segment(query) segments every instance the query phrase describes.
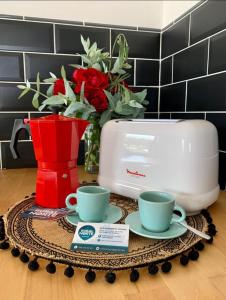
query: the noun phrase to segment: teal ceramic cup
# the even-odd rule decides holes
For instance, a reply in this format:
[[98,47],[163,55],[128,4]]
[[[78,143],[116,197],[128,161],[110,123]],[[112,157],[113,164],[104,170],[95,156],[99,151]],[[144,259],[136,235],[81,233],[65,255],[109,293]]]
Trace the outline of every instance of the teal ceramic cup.
[[[175,205],[175,201],[174,196],[170,194],[165,192],[155,191],[147,191],[140,194],[138,201],[139,210],[140,218],[141,223],[145,229],[154,232],[162,232],[167,231],[172,223],[177,222],[181,222],[186,218],[186,214],[183,208],[177,205]],[[173,211],[178,211],[181,213],[181,217],[173,215]]]
[[[102,222],[105,216],[107,207],[108,207],[109,203],[110,194],[110,190],[103,187],[97,186],[84,186],[77,189],[76,193],[72,193],[67,196],[65,201],[66,205],[69,209],[77,212],[81,220],[87,222]],[[73,198],[77,198],[77,204],[73,205],[69,201]]]

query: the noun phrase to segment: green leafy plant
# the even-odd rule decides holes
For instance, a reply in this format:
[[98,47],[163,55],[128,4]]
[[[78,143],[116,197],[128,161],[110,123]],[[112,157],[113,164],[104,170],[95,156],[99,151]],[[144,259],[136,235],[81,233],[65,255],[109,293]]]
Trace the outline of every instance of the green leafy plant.
[[90,166],[98,167],[98,158],[99,152],[101,127],[108,121],[112,119],[131,118],[142,118],[145,110],[145,106],[148,102],[146,99],[147,91],[145,88],[142,92],[137,92],[130,88],[126,82],[130,75],[127,71],[132,68],[128,61],[129,47],[126,39],[123,34],[118,34],[112,48],[112,54],[117,55],[115,59],[107,52],[102,49],[99,49],[96,42],[92,43],[89,38],[85,39],[81,35],[81,42],[83,46],[84,53],[80,55],[83,65],[71,64],[70,67],[75,68],[72,78],[68,78],[64,67],[62,65],[60,78],[50,72],[50,78],[42,80],[48,87],[47,91],[43,92],[39,74],[37,74],[36,84],[32,85],[28,80],[24,85],[17,85],[22,91],[19,98],[23,97],[26,93],[33,93],[32,103],[34,107],[40,111],[46,110],[50,110],[69,117],[74,117],[86,119],[90,121],[92,125],[85,135],[88,147],[86,153],[85,169],[89,171]]
[[[61,68],[61,78],[57,78],[54,74],[50,72],[51,77],[43,80],[44,84],[45,83],[50,85],[45,94],[41,89],[42,85],[40,81],[40,77],[38,72],[35,86],[28,81],[23,85],[18,85],[18,88],[22,90],[19,99],[29,92],[33,93],[32,105],[40,111],[47,110],[56,111],[65,116],[76,117],[86,119],[98,119],[101,127],[110,119],[117,118],[133,118],[142,117],[147,103],[145,99],[147,91],[135,92],[129,88],[125,81],[130,75],[126,71],[132,67],[127,61],[128,59],[129,48],[125,35],[121,34],[117,36],[112,48],[112,53],[118,52],[116,59],[113,59],[108,52],[104,52],[103,49],[99,49],[95,41],[92,45],[89,38],[85,39],[81,35],[81,41],[85,53],[80,55],[82,61],[82,65],[71,64],[70,66],[76,69],[70,81],[67,77],[64,67]],[[96,86],[91,86],[85,74],[82,83],[76,82],[74,74],[84,73],[84,69],[90,79],[101,80],[104,75],[107,82],[104,87]],[[99,103],[92,101],[92,97],[97,97],[101,95]],[[96,74],[89,74],[92,70],[96,70]],[[76,88],[78,84],[80,88]],[[94,92],[92,93],[92,87]]]

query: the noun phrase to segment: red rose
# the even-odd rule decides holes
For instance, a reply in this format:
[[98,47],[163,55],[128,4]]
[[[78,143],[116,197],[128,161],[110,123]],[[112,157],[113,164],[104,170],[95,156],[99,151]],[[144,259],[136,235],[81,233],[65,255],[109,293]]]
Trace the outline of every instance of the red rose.
[[87,99],[88,100],[90,104],[94,106],[97,112],[101,112],[107,109],[108,107],[108,102],[106,96],[103,91],[99,90],[97,91],[89,94],[89,95]]
[[76,83],[75,90],[76,93],[80,93],[82,82],[85,82],[85,89],[106,89],[108,86],[108,75],[97,70],[93,68],[85,69],[82,68],[75,70],[73,74],[73,81]]
[[107,109],[108,107],[108,103],[107,98],[103,90],[107,88],[109,84],[108,79],[108,75],[97,70],[93,68],[85,69],[82,68],[75,70],[73,74],[73,81],[76,83],[74,91],[77,94],[79,94],[81,90],[82,83],[84,82],[84,94],[89,103],[94,106],[97,112],[101,112]]
[[53,95],[57,95],[60,94],[58,93],[65,94],[65,90],[64,81],[63,79],[57,79],[54,84],[53,89]]

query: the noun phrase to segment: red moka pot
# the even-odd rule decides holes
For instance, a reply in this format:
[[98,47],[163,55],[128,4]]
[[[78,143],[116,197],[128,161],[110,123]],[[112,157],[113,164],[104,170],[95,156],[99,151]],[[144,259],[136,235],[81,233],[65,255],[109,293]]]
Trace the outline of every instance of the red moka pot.
[[75,191],[79,185],[77,165],[78,149],[81,138],[89,122],[85,120],[74,118],[65,117],[60,115],[49,115],[44,117],[33,119],[18,120],[15,121],[10,147],[14,158],[18,158],[18,154],[16,151],[16,145],[18,138],[18,132],[22,129],[28,129],[27,125],[29,124],[33,143],[36,160],[38,161],[38,167],[36,185],[36,197],[35,204],[41,206],[51,208],[60,208],[65,207],[65,199],[67,195]]

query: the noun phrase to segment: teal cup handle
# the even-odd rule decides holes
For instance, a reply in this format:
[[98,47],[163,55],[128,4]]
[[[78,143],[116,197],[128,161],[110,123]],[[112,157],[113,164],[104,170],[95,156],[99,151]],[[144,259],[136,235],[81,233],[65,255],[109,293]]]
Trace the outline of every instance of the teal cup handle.
[[[67,196],[65,200],[65,203],[67,207],[78,214],[79,218],[82,222],[101,222],[104,220],[109,203],[110,190],[100,186],[90,186],[88,185],[77,188],[76,193],[72,193]],[[70,202],[70,198],[77,198],[77,204],[72,205]]]
[[173,223],[181,222],[184,221],[186,217],[186,213],[184,209],[181,207],[177,205],[175,205],[174,210],[175,211],[179,211],[181,213],[181,217],[177,216],[173,216],[171,221],[171,225]]
[[70,202],[70,199],[75,198],[77,198],[77,194],[76,193],[72,193],[70,194],[66,197],[66,198],[65,202],[67,207],[68,208],[72,210],[76,210],[74,211],[78,212],[78,208],[77,204],[72,205]]

